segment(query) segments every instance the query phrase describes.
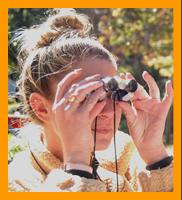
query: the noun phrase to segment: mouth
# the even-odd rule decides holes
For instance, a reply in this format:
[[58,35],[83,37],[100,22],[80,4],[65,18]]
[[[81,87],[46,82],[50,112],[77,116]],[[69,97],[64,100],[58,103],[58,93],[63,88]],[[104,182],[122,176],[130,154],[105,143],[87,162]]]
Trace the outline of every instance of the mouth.
[[[104,134],[108,134],[108,133],[112,132],[112,129],[96,129],[96,133]],[[92,129],[93,132],[95,132],[95,129]]]

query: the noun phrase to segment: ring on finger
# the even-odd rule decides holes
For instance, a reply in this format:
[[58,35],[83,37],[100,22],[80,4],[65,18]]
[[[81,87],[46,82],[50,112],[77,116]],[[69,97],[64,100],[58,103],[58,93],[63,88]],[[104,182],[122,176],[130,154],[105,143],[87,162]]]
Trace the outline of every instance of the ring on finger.
[[67,101],[70,103],[76,102],[80,102],[78,99],[77,95],[72,94],[72,96],[71,94]]

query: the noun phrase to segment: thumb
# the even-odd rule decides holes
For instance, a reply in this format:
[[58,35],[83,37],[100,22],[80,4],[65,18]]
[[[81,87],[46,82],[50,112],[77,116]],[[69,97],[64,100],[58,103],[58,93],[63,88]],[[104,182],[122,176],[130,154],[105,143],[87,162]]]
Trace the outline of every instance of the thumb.
[[162,104],[164,109],[166,113],[166,116],[171,106],[173,99],[173,90],[171,81],[167,81],[166,86],[166,90],[165,95],[162,101]]
[[133,124],[135,122],[137,115],[137,113],[134,107],[129,104],[130,103],[124,102],[120,102],[119,101],[118,106],[121,108],[122,112],[126,118],[128,125]]

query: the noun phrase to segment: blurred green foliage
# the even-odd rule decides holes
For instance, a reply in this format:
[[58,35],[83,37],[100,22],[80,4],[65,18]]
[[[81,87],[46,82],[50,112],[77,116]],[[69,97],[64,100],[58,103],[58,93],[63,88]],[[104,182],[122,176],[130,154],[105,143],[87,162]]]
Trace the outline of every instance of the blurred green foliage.
[[[117,8],[109,9],[101,9],[96,8],[92,9],[77,9],[77,11],[88,15],[93,23],[95,31],[94,31],[100,42],[109,50],[110,50],[117,59],[119,68],[118,72],[132,72],[138,81],[148,90],[141,76],[143,71],[146,70],[152,74],[159,86],[162,96],[164,95],[165,87],[165,83],[168,78],[172,79],[173,73],[173,10],[165,8],[161,9],[154,8],[126,9]],[[14,79],[18,78],[19,73],[16,59],[17,49],[16,43],[11,43],[11,40],[16,30],[20,28],[31,27],[29,26],[41,23],[48,14],[48,9],[27,9],[9,9],[9,39],[10,43],[9,50],[9,73],[14,75]],[[171,108],[167,119],[165,133],[165,141],[168,143],[172,143],[173,122],[173,113]],[[122,130],[127,131],[125,119],[123,119],[121,124]]]
[[110,9],[106,14],[101,17],[99,25],[99,29],[101,33],[99,39],[118,59],[118,63],[121,71],[129,71],[133,72],[136,76],[140,76],[142,71],[146,68],[151,71],[154,75],[158,73],[159,78],[166,77],[172,77],[173,71],[173,57],[172,53],[173,47],[173,38],[172,9],[123,9],[120,8],[116,9]]
[[27,147],[27,142],[25,141],[26,140],[19,137],[20,136],[16,137],[11,133],[9,131],[8,136],[8,161],[11,161],[17,153],[19,153],[27,149],[28,145]]

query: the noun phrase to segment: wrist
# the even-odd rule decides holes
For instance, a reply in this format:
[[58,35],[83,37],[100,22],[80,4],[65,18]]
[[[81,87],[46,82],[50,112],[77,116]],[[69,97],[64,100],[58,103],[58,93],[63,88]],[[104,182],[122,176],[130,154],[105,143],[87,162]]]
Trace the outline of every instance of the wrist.
[[67,163],[78,163],[82,165],[89,166],[90,166],[90,163],[91,155],[83,154],[83,152],[75,152],[71,154],[67,154],[66,157],[64,154],[64,161],[65,165]]
[[148,165],[147,164],[146,169],[150,171],[152,170],[155,170],[164,168],[168,166],[172,163],[173,159],[173,156],[168,156],[164,158],[159,161],[154,163],[150,165]]
[[164,146],[163,147],[152,149],[145,151],[144,151],[145,153],[142,157],[146,164],[149,165],[150,165],[159,161],[163,159],[168,156],[168,154]]
[[73,170],[79,170],[88,172],[92,174],[93,170],[92,167],[81,163],[65,163],[65,168],[64,166],[65,171],[71,170],[75,169]]

